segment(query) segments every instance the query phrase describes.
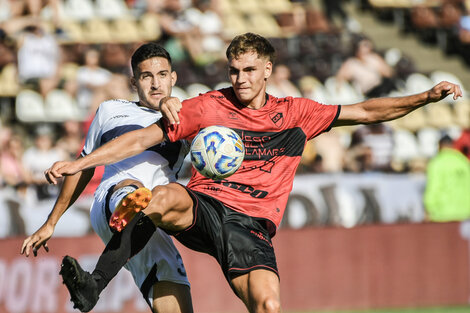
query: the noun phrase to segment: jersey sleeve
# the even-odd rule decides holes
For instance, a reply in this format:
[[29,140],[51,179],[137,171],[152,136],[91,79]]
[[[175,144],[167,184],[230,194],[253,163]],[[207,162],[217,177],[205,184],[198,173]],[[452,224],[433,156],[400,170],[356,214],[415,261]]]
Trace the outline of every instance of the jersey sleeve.
[[331,130],[332,125],[338,117],[340,112],[341,106],[337,105],[328,105],[322,104],[312,100],[304,98],[294,98],[293,102],[297,104],[300,124],[303,130],[306,134],[308,139],[309,140],[317,136],[323,132]]
[[100,146],[100,142],[102,125],[102,119],[103,111],[106,111],[102,103],[98,109],[88,130],[86,137],[84,146],[81,153],[82,157],[87,155],[91,153]]
[[182,102],[182,108],[178,115],[180,119],[180,124],[176,125],[170,125],[166,119],[162,119],[163,123],[163,127],[166,137],[172,142],[183,139],[188,139],[190,140],[196,136],[199,131],[201,127],[201,123],[203,116],[204,107],[203,106],[203,97],[199,96],[199,97],[189,99]]

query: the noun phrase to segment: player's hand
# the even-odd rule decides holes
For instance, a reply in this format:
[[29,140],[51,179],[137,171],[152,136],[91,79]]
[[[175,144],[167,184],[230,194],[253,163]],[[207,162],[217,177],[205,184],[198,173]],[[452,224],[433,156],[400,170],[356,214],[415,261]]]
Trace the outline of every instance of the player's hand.
[[25,254],[29,258],[31,248],[35,257],[37,256],[37,252],[42,246],[46,252],[49,252],[49,249],[47,245],[47,241],[51,238],[55,227],[45,224],[33,234],[24,240],[23,244],[21,248],[21,254]]
[[161,99],[159,107],[160,111],[165,118],[167,119],[170,124],[179,124],[180,122],[179,115],[178,117],[178,112],[180,112],[182,105],[179,99],[175,97],[166,97],[162,99]]
[[58,182],[58,178],[62,178],[63,176],[72,175],[80,171],[81,170],[77,165],[75,161],[57,161],[59,162],[55,162],[51,168],[45,170],[44,174],[47,181],[51,184],[52,184],[56,185]]
[[459,85],[451,83],[446,81],[443,81],[438,84],[428,91],[428,101],[431,102],[436,102],[441,100],[445,98],[449,95],[453,94],[453,98],[455,101],[458,97],[462,97],[462,91]]

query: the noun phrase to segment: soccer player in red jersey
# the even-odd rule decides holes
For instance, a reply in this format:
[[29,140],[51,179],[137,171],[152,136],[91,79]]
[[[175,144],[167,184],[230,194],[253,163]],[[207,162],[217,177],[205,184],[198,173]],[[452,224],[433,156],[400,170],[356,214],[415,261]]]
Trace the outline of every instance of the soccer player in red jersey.
[[[281,312],[279,280],[274,251],[271,240],[279,226],[293,182],[295,172],[306,142],[332,127],[382,122],[398,118],[428,103],[438,101],[453,93],[454,100],[462,94],[459,86],[448,82],[441,82],[428,91],[406,97],[370,99],[360,103],[349,105],[324,105],[305,98],[276,98],[266,93],[266,81],[272,72],[275,50],[266,38],[252,33],[247,33],[234,38],[227,50],[229,73],[232,87],[210,92],[180,103],[176,98],[163,99],[160,104],[161,111],[168,119],[162,124],[154,124],[146,128],[127,133],[103,146],[87,156],[72,162],[56,162],[45,174],[52,183],[56,183],[58,178],[90,167],[113,163],[141,152],[150,147],[165,140],[193,139],[199,130],[209,125],[222,125],[234,129],[244,141],[246,153],[242,166],[236,173],[226,179],[218,181],[205,178],[193,169],[191,179],[186,187],[176,183],[155,187],[152,191],[153,197],[146,209],[138,213],[122,232],[115,235],[117,242],[125,232],[139,233],[139,220],[151,219],[155,225],[163,229],[191,249],[209,254],[217,259],[226,278],[234,292],[244,303],[250,312]],[[96,270],[103,276],[98,284],[101,291],[133,253],[132,243],[126,242],[125,248],[112,248],[108,245],[98,262]],[[89,286],[77,286],[77,293],[82,289]]]

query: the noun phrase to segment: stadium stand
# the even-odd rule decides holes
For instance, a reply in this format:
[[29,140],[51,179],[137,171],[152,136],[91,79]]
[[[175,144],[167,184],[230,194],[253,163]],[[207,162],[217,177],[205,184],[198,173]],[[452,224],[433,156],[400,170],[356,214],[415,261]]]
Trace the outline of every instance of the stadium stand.
[[[43,96],[28,85],[21,83],[18,77],[17,58],[0,67],[1,127],[12,126],[29,131],[40,123],[48,123],[59,132],[61,123],[76,119],[85,125],[98,103],[117,94],[113,83],[97,88],[86,111],[77,107],[77,92],[70,88],[76,80],[78,70],[83,64],[84,52],[91,46],[100,52],[100,65],[112,74],[112,82],[121,81],[130,74],[128,57],[141,42],[155,40],[167,48],[173,57],[173,65],[178,74],[178,82],[172,93],[183,100],[209,90],[227,87],[226,64],[223,48],[217,53],[194,54],[184,43],[182,37],[171,34],[162,27],[166,2],[159,2],[152,6],[141,5],[146,1],[102,0],[58,0],[62,17],[59,24],[52,20],[51,8],[44,8],[39,18],[44,29],[55,37],[62,53],[58,85]],[[447,80],[460,84],[465,90],[465,97],[456,101],[450,99],[414,112],[402,119],[386,123],[393,129],[393,168],[398,172],[425,169],[421,166],[434,156],[437,150],[437,142],[442,133],[448,133],[457,138],[461,130],[470,127],[470,101],[468,90],[467,68],[457,72],[440,64],[431,70],[422,70],[416,65],[422,61],[419,56],[409,54],[410,49],[400,43],[411,36],[416,37],[418,44],[426,50],[432,47],[443,50],[439,62],[445,62],[448,57],[456,55],[469,62],[469,42],[464,42],[467,23],[465,19],[470,11],[470,2],[461,0],[424,1],[400,0],[348,1],[348,11],[359,13],[356,17],[361,24],[365,19],[377,26],[385,20],[389,28],[399,30],[394,38],[382,35],[384,41],[396,42],[396,46],[377,46],[376,50],[393,69],[397,89],[388,96],[400,96],[419,92],[429,88],[438,81]],[[353,83],[347,81],[338,86],[336,76],[338,69],[351,55],[353,41],[359,34],[347,28],[330,23],[316,1],[262,0],[245,1],[239,0],[219,0],[212,10],[218,14],[224,28],[216,35],[224,46],[236,34],[253,31],[269,37],[277,52],[277,63],[286,65],[291,73],[290,80],[304,96],[323,103],[348,104],[367,98]],[[0,41],[10,44],[15,41],[29,15],[8,18],[1,23],[6,36],[0,36]],[[336,134],[342,149],[348,150],[354,128],[344,128]],[[184,14],[189,9],[197,9],[188,1],[183,1],[180,14],[183,22],[192,21]],[[320,162],[321,143],[319,149],[311,148],[311,162]],[[131,88],[119,87],[124,95],[132,94]],[[377,29],[365,24],[364,31],[371,33]],[[316,164],[307,164],[304,169],[319,169]],[[27,144],[32,138],[24,138]],[[335,171],[341,166],[335,165]]]

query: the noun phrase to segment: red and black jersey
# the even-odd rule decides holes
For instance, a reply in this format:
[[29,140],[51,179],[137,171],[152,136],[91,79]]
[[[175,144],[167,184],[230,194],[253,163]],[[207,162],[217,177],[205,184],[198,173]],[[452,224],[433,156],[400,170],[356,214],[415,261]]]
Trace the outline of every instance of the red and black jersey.
[[233,129],[239,134],[245,144],[246,154],[240,169],[234,174],[226,179],[218,181],[206,178],[193,169],[191,178],[187,186],[193,190],[205,193],[217,199],[233,209],[253,217],[265,218],[273,222],[276,226],[280,224],[292,186],[295,173],[306,142],[323,132],[328,131],[340,113],[340,105],[323,105],[309,99],[288,97],[280,99],[267,94],[265,105],[259,109],[251,109],[239,103],[232,88],[216,90],[185,101],[179,114],[180,125],[165,125],[166,134],[171,141],[183,139],[193,139],[202,128],[214,125],[222,125]]

